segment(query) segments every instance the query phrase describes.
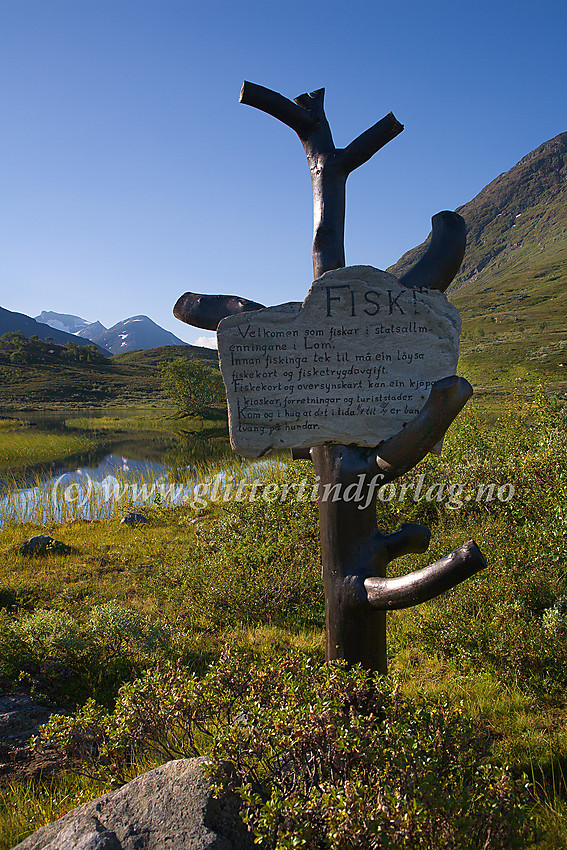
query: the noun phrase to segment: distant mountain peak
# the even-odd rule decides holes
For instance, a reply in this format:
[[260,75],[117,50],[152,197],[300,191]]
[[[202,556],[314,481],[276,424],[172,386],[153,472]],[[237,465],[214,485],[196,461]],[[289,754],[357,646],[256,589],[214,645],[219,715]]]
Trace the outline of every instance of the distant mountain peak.
[[172,333],[164,329],[147,316],[143,315],[137,315],[123,320],[96,337],[97,344],[105,348],[113,354],[123,353],[169,345],[187,345],[184,341],[178,338]]
[[75,332],[75,335],[93,341],[106,331],[106,327],[98,321],[86,324],[81,330]]
[[[54,325],[39,321],[21,313],[11,311],[0,307],[0,335],[8,331],[20,331],[28,338],[36,336],[43,340],[52,339],[56,344],[65,345],[72,343],[79,345],[87,345],[92,341],[88,338],[81,339],[78,334],[74,334]],[[43,310],[42,316],[47,313]]]
[[64,332],[74,334],[83,329],[89,322],[83,318],[70,314],[59,313],[52,311],[43,310],[35,319],[37,321]]
[[142,350],[168,345],[186,345],[185,342],[161,327],[146,315],[138,315],[127,318],[108,329],[98,321],[91,323],[80,317],[69,314],[59,313],[44,310],[36,319],[53,328],[94,342],[100,347],[113,354]]

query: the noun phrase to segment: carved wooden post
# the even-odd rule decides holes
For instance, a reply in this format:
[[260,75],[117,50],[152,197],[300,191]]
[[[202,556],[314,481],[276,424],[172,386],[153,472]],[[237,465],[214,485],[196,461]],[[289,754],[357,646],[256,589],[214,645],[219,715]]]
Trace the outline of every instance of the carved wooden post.
[[[339,445],[322,445],[295,456],[311,456],[322,488],[339,484],[341,495],[347,485],[363,480],[362,505],[343,499],[319,499],[320,532],[326,612],[326,660],[345,659],[352,664],[360,662],[369,670],[387,671],[386,638],[386,611],[418,604],[452,587],[487,565],[473,540],[441,560],[424,569],[397,579],[386,578],[387,563],[404,554],[426,552],[430,536],[428,528],[409,523],[393,534],[383,534],[376,526],[376,490],[414,467],[437,444],[473,392],[466,380],[453,376],[436,382],[421,413],[393,436],[374,449]],[[323,105],[324,89],[298,96],[294,102],[260,85],[244,82],[239,100],[277,118],[297,132],[306,153],[312,179],[314,211],[313,266],[315,278],[345,265],[344,244],[345,188],[348,175],[404,129],[391,112],[343,149],[335,148]],[[465,226],[461,217],[447,210],[432,217],[432,240],[424,257],[399,281],[407,287],[445,290],[459,269],[465,249]],[[215,329],[223,317],[258,309],[263,305],[233,296],[202,296],[186,292],[173,308],[177,318],[199,327]]]
[[294,130],[300,138],[306,154],[310,170],[313,190],[314,215],[313,262],[314,277],[318,279],[324,272],[345,266],[344,240],[345,194],[347,176],[404,129],[391,112],[343,149],[335,149],[331,132],[323,107],[324,89],[301,95],[292,102],[279,94],[256,84],[244,82],[240,95],[240,102],[257,108],[277,118]]

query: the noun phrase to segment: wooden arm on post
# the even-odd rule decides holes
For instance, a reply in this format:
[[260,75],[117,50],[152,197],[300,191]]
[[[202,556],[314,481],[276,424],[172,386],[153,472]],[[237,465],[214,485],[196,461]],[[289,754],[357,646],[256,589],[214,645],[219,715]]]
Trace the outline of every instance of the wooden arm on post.
[[412,553],[422,553],[426,551],[429,545],[431,534],[430,530],[426,527],[419,524],[411,523],[404,523],[398,531],[385,535],[377,530],[377,534],[381,536],[382,540],[378,544],[378,549],[383,549],[385,553],[387,563],[401,556]]
[[[473,389],[466,379],[456,376],[450,376],[434,383],[427,400],[419,414],[395,434],[373,449],[358,447],[354,458],[351,451],[343,451],[341,459],[342,474],[350,480],[353,476],[364,474],[370,477],[377,474],[381,475],[381,483],[384,484],[396,479],[415,466],[443,439],[448,428],[473,394]],[[292,460],[308,459],[321,447],[292,449]]]
[[442,211],[432,217],[432,232],[429,246],[426,252],[414,266],[400,278],[400,283],[410,288],[425,288],[445,291],[456,275],[462,262],[466,246],[466,225],[464,219],[457,213],[450,211]]
[[374,460],[375,471],[384,474],[384,483],[397,478],[412,468],[429,453],[444,436],[446,431],[473,393],[471,385],[463,377],[451,376],[435,382],[432,387],[428,398],[420,413],[403,428],[377,448],[377,455]]
[[255,107],[280,120],[296,132],[304,148],[310,169],[313,189],[314,210],[313,265],[315,279],[320,277],[324,272],[345,266],[344,242],[345,190],[346,179],[351,172],[372,157],[375,153],[404,129],[391,112],[354,140],[345,149],[337,149],[334,144],[330,127],[324,111],[324,89],[300,95],[293,102],[276,92],[253,83],[244,82],[240,95],[240,102]]
[[391,112],[359,136],[340,152],[338,160],[345,174],[349,174],[354,170],[369,160],[377,151],[403,131],[404,127]]
[[372,577],[366,578],[364,585],[367,595],[367,600],[373,608],[384,611],[405,608],[422,603],[439,595],[469,578],[487,566],[486,562],[476,543],[471,540],[450,554],[423,569],[396,578]]
[[264,305],[238,296],[228,295],[204,295],[188,292],[180,296],[173,309],[174,316],[185,323],[208,330],[216,330],[221,320],[228,316],[262,309]]
[[[279,93],[255,83],[244,81],[240,93],[239,102],[256,108],[278,119],[295,131],[300,138],[305,138],[315,128],[316,120],[310,113],[308,103],[299,104],[300,97],[294,102]],[[324,88],[318,91],[324,93]],[[319,93],[312,93],[314,97]],[[309,95],[302,95],[304,99]]]

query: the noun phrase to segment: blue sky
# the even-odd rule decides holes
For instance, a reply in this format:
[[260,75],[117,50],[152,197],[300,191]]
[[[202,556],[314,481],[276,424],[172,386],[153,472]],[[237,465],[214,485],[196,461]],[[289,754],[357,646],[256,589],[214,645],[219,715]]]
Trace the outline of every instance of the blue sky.
[[1,135],[0,139],[0,306],[35,316],[44,309],[72,313],[109,326],[130,315],[145,314],[190,343],[203,334],[173,319],[172,306],[183,291],[235,293],[268,304],[303,299],[311,282],[311,188],[305,156],[295,133],[275,119],[237,102],[244,78],[291,97],[326,86],[326,110],[337,147],[342,147],[391,110],[406,130],[350,177],[347,186],[346,262],[386,268],[427,235],[432,214],[460,206],[540,143],[566,130],[567,5],[562,2],[458,2],[296,0],[235,3],[221,0],[0,0]]

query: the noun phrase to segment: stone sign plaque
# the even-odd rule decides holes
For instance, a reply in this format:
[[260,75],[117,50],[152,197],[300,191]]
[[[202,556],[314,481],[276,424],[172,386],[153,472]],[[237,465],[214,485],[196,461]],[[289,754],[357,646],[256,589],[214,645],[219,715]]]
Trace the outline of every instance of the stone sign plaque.
[[461,316],[442,291],[406,288],[392,275],[369,266],[353,266],[327,272],[313,284],[303,304],[290,303],[224,318],[217,329],[221,370],[227,391],[231,445],[236,452],[247,457],[258,457],[278,448],[301,448],[331,443],[375,446],[392,435],[421,411],[433,382],[456,373]]

